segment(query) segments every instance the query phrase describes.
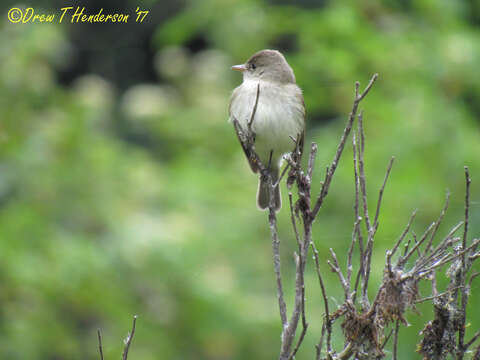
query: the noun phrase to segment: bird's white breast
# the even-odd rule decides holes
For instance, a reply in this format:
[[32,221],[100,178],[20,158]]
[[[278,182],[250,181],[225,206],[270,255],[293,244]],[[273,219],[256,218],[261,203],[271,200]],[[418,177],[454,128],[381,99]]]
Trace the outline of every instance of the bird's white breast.
[[[257,107],[252,125],[252,128],[256,135],[256,150],[263,162],[268,162],[270,151],[273,151],[273,159],[277,164],[283,154],[292,151],[295,145],[291,137],[296,138],[304,131],[304,106],[302,101],[301,90],[296,84],[281,84],[265,81],[260,81],[260,93]],[[230,120],[237,119],[242,127],[246,128],[252,113],[256,97],[258,81],[252,80],[245,80],[240,86],[235,89],[232,99],[230,110]]]

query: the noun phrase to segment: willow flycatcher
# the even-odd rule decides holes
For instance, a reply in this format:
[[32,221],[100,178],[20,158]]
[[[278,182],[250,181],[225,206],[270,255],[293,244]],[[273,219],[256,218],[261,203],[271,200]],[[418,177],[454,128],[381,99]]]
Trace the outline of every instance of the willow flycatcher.
[[[301,89],[296,85],[296,81],[293,71],[282,54],[275,50],[261,50],[250,57],[247,62],[241,65],[233,65],[231,69],[243,72],[243,83],[233,91],[230,103],[229,110],[230,121],[237,120],[243,129],[247,129],[257,96],[257,86],[259,86],[257,107],[251,125],[252,130],[255,135],[255,150],[264,166],[268,166],[273,185],[278,181],[280,164],[283,155],[295,149],[295,141],[301,146],[300,155],[302,151],[305,126],[305,107]],[[270,206],[270,193],[269,184],[266,178],[260,174],[257,195],[257,205],[262,211]],[[276,212],[281,208],[281,199],[278,183],[273,192],[274,196],[273,202]],[[259,173],[258,165],[249,161],[253,173]],[[249,159],[248,150],[244,149]]]

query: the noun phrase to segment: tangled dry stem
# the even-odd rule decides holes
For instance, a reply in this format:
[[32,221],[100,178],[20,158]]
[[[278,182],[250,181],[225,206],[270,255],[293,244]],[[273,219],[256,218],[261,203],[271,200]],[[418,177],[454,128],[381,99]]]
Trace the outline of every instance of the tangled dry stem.
[[[470,196],[470,176],[466,166],[465,218],[435,245],[438,231],[448,208],[449,196],[437,220],[430,225],[419,239],[411,229],[416,215],[416,209],[392,248],[386,252],[383,280],[371,302],[368,296],[369,282],[375,238],[380,224],[380,213],[383,196],[394,162],[393,156],[388,164],[383,184],[379,190],[373,222],[369,213],[365,169],[365,138],[363,124],[363,112],[358,112],[359,105],[372,88],[378,76],[374,74],[364,91],[360,93],[360,85],[356,81],[353,105],[332,162],[326,169],[319,194],[315,197],[311,193],[313,170],[318,145],[312,143],[306,169],[302,168],[298,136],[291,154],[285,157],[287,164],[279,180],[274,184],[268,170],[270,164],[263,165],[255,151],[255,135],[252,129],[261,89],[258,84],[255,104],[245,130],[233,119],[236,134],[250,161],[254,163],[269,183],[273,200],[273,191],[288,171],[287,185],[289,189],[296,184],[296,202],[291,190],[288,195],[291,221],[298,248],[294,258],[296,268],[294,304],[289,318],[287,312],[280,269],[280,244],[273,201],[270,205],[268,214],[272,243],[274,269],[282,330],[279,360],[289,360],[294,358],[302,343],[308,328],[305,306],[305,285],[304,278],[308,255],[311,247],[324,305],[324,317],[320,339],[316,347],[316,359],[379,359],[385,357],[385,348],[393,337],[392,352],[393,360],[398,358],[398,335],[401,325],[406,325],[405,312],[409,309],[415,309],[415,303],[431,301],[435,310],[435,318],[425,325],[417,351],[426,359],[442,359],[450,353],[456,360],[462,360],[469,348],[475,345],[480,337],[480,332],[475,333],[469,341],[465,341],[466,310],[471,283],[479,273],[468,275],[474,262],[480,255],[477,250],[480,239],[474,239],[468,244]],[[355,194],[354,211],[354,222],[351,241],[347,256],[346,272],[343,271],[334,250],[330,248],[331,260],[327,262],[331,270],[336,274],[344,292],[344,301],[332,314],[317,249],[312,237],[312,226],[321,209],[350,134],[357,119],[357,125],[352,136]],[[332,345],[332,324],[340,319],[345,342],[344,346],[336,351]],[[437,271],[447,264],[450,283],[446,290],[439,294],[436,283]],[[421,280],[432,281],[432,296],[419,299],[418,285]],[[353,256],[356,248],[358,252],[359,266],[353,277]],[[480,360],[480,345],[476,344],[473,359]],[[463,233],[461,237],[454,236],[463,224]],[[402,253],[398,255],[398,250],[406,240]],[[293,347],[300,324],[301,330]]]
[[[136,314],[133,318],[132,328],[130,332],[128,333],[126,338],[124,340],[124,346],[122,356],[122,360],[128,360],[128,355],[131,343],[132,343],[134,337],[136,326],[137,315]],[[98,342],[98,346],[99,350],[100,360],[104,360],[103,349],[101,330],[99,329],[97,330]]]

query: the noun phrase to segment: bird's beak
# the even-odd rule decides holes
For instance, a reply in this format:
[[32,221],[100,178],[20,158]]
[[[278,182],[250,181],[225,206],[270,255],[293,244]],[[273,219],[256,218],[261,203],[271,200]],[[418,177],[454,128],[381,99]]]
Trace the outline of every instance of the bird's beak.
[[245,65],[245,64],[240,64],[242,65],[235,65],[230,68],[233,70],[242,72],[248,69],[247,68]]

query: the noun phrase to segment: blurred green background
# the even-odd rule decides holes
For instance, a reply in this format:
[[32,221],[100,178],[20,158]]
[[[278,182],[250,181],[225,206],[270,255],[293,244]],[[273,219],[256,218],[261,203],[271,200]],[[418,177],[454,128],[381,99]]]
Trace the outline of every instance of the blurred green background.
[[[231,90],[241,82],[240,75],[229,70],[231,65],[243,62],[257,49],[274,48],[283,51],[304,91],[308,117],[307,144],[314,140],[320,146],[315,175],[317,192],[327,161],[331,161],[351,106],[355,80],[365,85],[373,72],[379,72],[379,80],[360,108],[364,109],[367,138],[366,167],[372,212],[389,157],[397,157],[385,194],[373,262],[372,294],[381,278],[385,252],[400,234],[414,208],[419,208],[414,230],[419,234],[438,216],[448,188],[452,193],[451,207],[440,230],[442,236],[463,217],[464,183],[463,165],[469,165],[472,178],[471,236],[480,235],[480,6],[477,1],[423,0],[381,1],[283,0],[83,1],[87,12],[134,13],[136,7],[151,10],[144,23],[112,24],[11,24],[6,15],[9,8],[34,6],[36,13],[60,13],[63,1],[46,0],[27,3],[2,2],[0,42],[0,359],[97,359],[96,330],[102,328],[106,359],[118,358],[134,314],[138,314],[137,331],[130,353],[130,359],[273,359],[279,354],[280,328],[266,214],[255,207],[256,178],[250,171],[226,115]],[[350,146],[341,162],[326,203],[314,227],[314,237],[323,262],[328,258],[328,248],[334,247],[343,265],[353,223],[353,178]],[[323,306],[311,260],[307,269],[307,310],[310,326],[298,359],[312,358],[320,332]],[[410,327],[401,329],[400,359],[420,358],[415,350],[423,324],[433,316],[431,306],[422,303],[418,314],[408,311]],[[279,215],[285,283],[290,311],[292,300],[295,243],[285,207]],[[474,283],[469,311],[469,335],[480,326],[480,281]],[[342,301],[342,289],[324,264],[332,308]],[[423,284],[421,296],[429,296],[429,284]],[[339,346],[343,339],[337,335],[333,342]]]

